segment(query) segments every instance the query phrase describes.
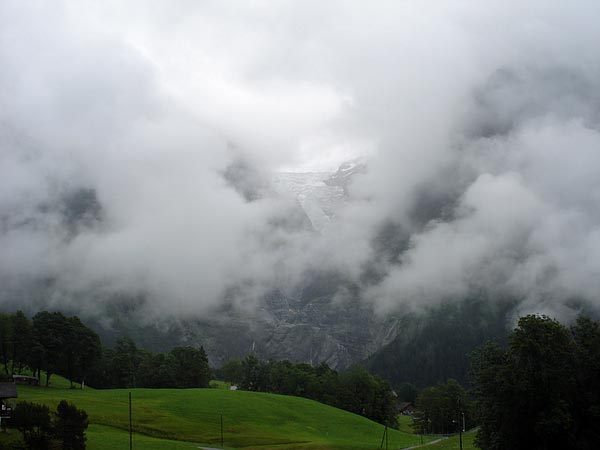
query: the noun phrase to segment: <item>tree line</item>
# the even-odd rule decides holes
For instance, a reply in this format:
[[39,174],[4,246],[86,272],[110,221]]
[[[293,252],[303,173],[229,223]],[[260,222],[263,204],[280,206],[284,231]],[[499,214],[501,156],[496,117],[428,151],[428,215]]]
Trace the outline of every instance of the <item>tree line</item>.
[[101,344],[98,335],[82,323],[77,316],[67,317],[60,313],[44,311],[37,313],[30,321],[20,310],[13,314],[0,314],[0,357],[5,377],[10,377],[14,374],[22,373],[23,369],[28,368],[41,379],[42,370],[46,373],[46,385],[50,384],[52,375],[58,373],[72,380],[84,381],[87,375],[101,355]]
[[42,371],[46,374],[45,384],[50,386],[52,374],[58,374],[70,380],[73,387],[73,380],[97,388],[131,388],[136,387],[159,388],[174,388],[207,387],[210,380],[210,370],[206,353],[202,347],[198,348],[186,346],[176,347],[167,353],[157,353],[137,348],[133,341],[126,337],[118,339],[113,349],[103,346],[98,335],[84,324],[77,316],[68,317],[59,312],[42,311],[34,315],[30,321],[22,311],[11,314],[0,314],[0,365],[5,378],[9,378],[28,369],[41,380]]
[[303,363],[295,363],[288,361],[262,361],[252,354],[241,360],[230,360],[216,373],[225,380],[233,383],[243,390],[266,392],[304,397],[361,415],[377,422],[390,425],[395,424],[396,397],[387,381],[373,375],[363,368],[358,366],[341,373],[332,369],[325,363],[315,366]]
[[211,376],[207,355],[202,347],[181,346],[173,348],[169,353],[157,353],[147,350],[138,348],[130,338],[123,337],[118,339],[113,348],[103,348],[102,354],[90,375],[89,383],[97,388],[203,388],[208,387]]

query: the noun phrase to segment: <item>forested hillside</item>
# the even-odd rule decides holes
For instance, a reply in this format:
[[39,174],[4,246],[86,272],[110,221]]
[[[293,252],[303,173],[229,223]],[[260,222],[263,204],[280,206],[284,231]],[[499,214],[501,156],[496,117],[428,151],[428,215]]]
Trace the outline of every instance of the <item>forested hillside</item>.
[[375,373],[390,381],[393,385],[397,386],[402,383],[411,383],[421,387],[437,384],[451,378],[458,380],[463,385],[469,385],[470,354],[474,349],[488,341],[505,342],[510,328],[512,303],[489,303],[482,299],[468,299],[460,303],[448,303],[436,308],[430,308],[425,314],[410,314],[403,317],[398,326],[398,336],[389,344],[384,347],[367,360],[367,366]]

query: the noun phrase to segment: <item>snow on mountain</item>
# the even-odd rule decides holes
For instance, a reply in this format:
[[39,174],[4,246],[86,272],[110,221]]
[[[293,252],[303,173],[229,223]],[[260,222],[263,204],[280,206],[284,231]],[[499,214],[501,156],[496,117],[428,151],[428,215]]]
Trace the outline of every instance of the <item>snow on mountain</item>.
[[358,174],[364,173],[366,170],[366,163],[367,161],[365,157],[361,157],[341,164],[337,171],[324,180],[325,183],[330,186],[337,186],[342,188],[346,196],[348,194],[347,189],[353,177]]
[[344,202],[348,194],[347,190],[353,176],[366,171],[366,159],[358,158],[341,164],[336,172],[310,172],[302,173],[286,172],[278,173],[273,181],[273,185],[277,193],[295,197],[305,212],[316,231],[321,232],[330,224],[332,218],[335,217],[337,208]]
[[336,210],[344,199],[344,188],[340,186],[330,185],[326,184],[326,180],[333,174],[329,172],[319,172],[297,173],[284,172],[276,174],[273,184],[276,191],[281,195],[293,196],[297,200],[308,217],[313,227],[316,231],[321,232],[328,226],[335,214]]

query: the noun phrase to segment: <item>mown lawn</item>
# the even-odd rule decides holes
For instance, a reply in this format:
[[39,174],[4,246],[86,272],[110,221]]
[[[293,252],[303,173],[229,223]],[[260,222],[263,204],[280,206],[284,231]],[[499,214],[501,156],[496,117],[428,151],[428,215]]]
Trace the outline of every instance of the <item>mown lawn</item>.
[[[216,447],[220,446],[220,422],[223,415],[224,441],[226,448],[300,450],[378,449],[384,429],[383,426],[357,415],[302,398],[270,394],[219,389],[132,389],[134,438],[137,449],[174,448],[194,448],[184,441],[194,442],[196,449],[200,443]],[[89,450],[102,450],[110,448],[125,448],[128,444],[128,390],[104,390],[59,388],[68,385],[56,377],[51,388],[19,386],[19,399],[45,403],[54,409],[61,399],[67,399],[88,412],[91,424],[88,434]],[[388,443],[390,448],[401,448],[419,444],[420,437],[390,429]],[[160,442],[155,438],[180,441],[175,443]]]

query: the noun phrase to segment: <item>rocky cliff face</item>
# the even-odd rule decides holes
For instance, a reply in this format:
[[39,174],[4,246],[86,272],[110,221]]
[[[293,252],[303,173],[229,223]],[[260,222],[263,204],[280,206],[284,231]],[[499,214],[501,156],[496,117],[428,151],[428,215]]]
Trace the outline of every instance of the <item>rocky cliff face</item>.
[[211,365],[217,367],[232,358],[241,359],[251,352],[263,359],[286,359],[314,364],[325,362],[335,369],[342,369],[366,358],[396,338],[398,318],[394,317],[383,319],[374,314],[370,307],[356,299],[340,302],[335,299],[333,292],[327,292],[334,285],[322,280],[313,280],[312,291],[320,290],[319,294],[310,298],[301,296],[294,297],[278,292],[273,292],[264,299],[259,309],[245,312],[237,310],[224,310],[199,318],[182,319],[165,318],[159,321],[142,319],[144,308],[142,303],[125,307],[123,302],[114,303],[108,314],[111,319],[111,325],[108,329],[98,323],[95,327],[109,345],[120,335],[130,335],[140,346],[159,351],[166,351],[177,345],[202,345],[206,349]]
[[[258,309],[243,312],[233,308],[221,310],[205,318],[174,322],[165,333],[165,345],[181,344],[204,345],[212,365],[218,366],[231,358],[242,358],[252,352],[265,359],[286,359],[316,364],[324,362],[335,368],[341,369],[363,360],[395,338],[397,334],[397,318],[379,318],[369,305],[350,295],[344,300],[339,300],[337,294],[340,288],[346,288],[349,283],[333,274],[314,273],[307,275],[301,284],[286,293],[276,289],[263,299]],[[297,202],[298,208],[295,221],[302,215],[315,232],[323,232],[331,223],[340,207],[347,201],[348,189],[353,177],[365,170],[365,161],[355,160],[342,164],[336,172],[277,173],[268,188],[263,187],[261,191],[291,198]],[[156,345],[155,341],[146,340],[157,332],[155,326],[138,330],[137,335],[141,345]],[[240,174],[249,171],[236,166],[236,170],[226,174],[236,186],[240,186],[240,181],[254,178]],[[116,326],[118,333],[126,332],[134,321],[120,322]],[[260,192],[256,189],[249,189],[246,183],[242,192]]]

